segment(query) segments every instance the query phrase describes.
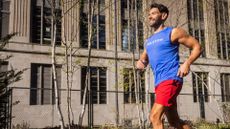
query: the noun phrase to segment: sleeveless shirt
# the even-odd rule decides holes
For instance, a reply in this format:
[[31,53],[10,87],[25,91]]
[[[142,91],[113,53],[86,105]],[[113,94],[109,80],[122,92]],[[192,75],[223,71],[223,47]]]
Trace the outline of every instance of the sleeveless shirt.
[[177,74],[179,67],[179,43],[172,43],[171,40],[171,33],[173,29],[172,27],[167,27],[160,31],[161,32],[156,33],[147,39],[145,43],[145,47],[146,49],[150,65],[154,74],[155,86],[156,87],[162,82],[166,80],[177,80],[183,82],[183,80],[181,77],[177,76]]

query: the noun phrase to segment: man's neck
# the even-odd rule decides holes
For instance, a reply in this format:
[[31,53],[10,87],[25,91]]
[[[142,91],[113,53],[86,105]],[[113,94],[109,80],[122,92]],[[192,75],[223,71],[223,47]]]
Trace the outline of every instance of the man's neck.
[[166,25],[162,24],[161,25],[155,28],[154,29],[154,33],[158,33],[159,32],[165,28],[165,26]]

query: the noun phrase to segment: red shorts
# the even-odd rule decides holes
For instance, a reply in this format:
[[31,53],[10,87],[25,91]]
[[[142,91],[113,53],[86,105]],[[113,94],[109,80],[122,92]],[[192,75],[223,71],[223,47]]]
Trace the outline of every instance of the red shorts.
[[161,104],[161,105],[169,107],[173,105],[176,105],[176,99],[180,92],[182,88],[182,82],[175,80],[167,80],[162,82],[155,88],[155,90],[156,98],[155,103]]

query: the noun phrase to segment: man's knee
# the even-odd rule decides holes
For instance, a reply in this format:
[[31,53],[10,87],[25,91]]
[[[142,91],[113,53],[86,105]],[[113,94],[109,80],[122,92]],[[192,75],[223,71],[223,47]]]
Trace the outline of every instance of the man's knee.
[[155,126],[159,126],[163,124],[162,123],[161,118],[164,112],[165,108],[163,105],[159,104],[157,104],[155,103],[151,111],[150,115],[150,119],[151,123]]
[[156,123],[161,122],[161,114],[155,111],[153,112],[151,112],[150,116],[150,120],[152,123]]

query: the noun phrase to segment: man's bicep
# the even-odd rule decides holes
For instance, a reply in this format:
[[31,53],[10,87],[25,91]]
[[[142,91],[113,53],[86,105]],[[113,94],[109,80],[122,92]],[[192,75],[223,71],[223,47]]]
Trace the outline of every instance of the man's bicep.
[[186,46],[190,44],[186,44],[189,42],[190,38],[190,37],[186,31],[184,29],[180,28],[174,28],[171,35],[171,41],[174,43],[178,43],[186,45]]
[[193,37],[189,35],[186,35],[184,36],[179,39],[178,40],[179,43],[184,45],[185,46],[189,48],[193,48],[196,44],[199,44],[199,42]]

